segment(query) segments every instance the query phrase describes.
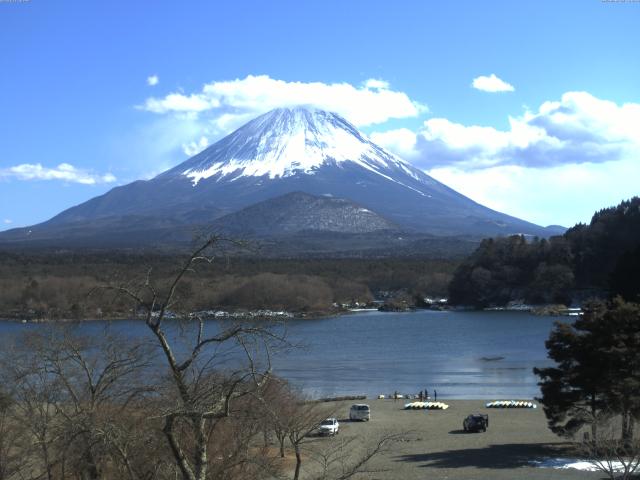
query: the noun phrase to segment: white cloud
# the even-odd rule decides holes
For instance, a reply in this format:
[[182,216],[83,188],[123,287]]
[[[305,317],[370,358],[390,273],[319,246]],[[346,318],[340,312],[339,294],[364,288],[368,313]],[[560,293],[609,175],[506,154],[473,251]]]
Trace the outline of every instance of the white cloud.
[[406,93],[392,90],[387,82],[377,79],[366,80],[360,88],[347,83],[291,82],[271,78],[266,75],[254,76],[250,75],[245,78],[227,81],[217,81],[204,85],[200,92],[188,94],[175,92],[161,98],[150,97],[140,108],[157,114],[174,113],[210,114],[210,118],[220,131],[226,133],[244,121],[275,108],[302,105],[309,105],[339,113],[358,126],[379,124],[393,118],[415,117],[426,110],[426,106],[410,99]]
[[569,92],[562,95],[561,100],[543,103],[536,112],[526,111],[521,117],[509,117],[509,130],[499,130],[492,127],[458,124],[444,118],[435,118],[425,121],[421,129],[411,137],[411,132],[406,129],[372,134],[373,138],[396,153],[414,162],[417,166],[427,169],[448,165],[466,169],[481,169],[504,165],[513,165],[550,168],[558,165],[609,162],[640,155],[640,104],[631,103],[620,105],[610,101],[599,99],[585,92]]
[[403,92],[392,90],[386,81],[379,79],[370,79],[357,86],[347,83],[291,82],[271,78],[267,75],[249,76],[244,78],[226,81],[217,81],[206,84],[197,92],[172,92],[163,97],[151,97],[136,108],[159,114],[159,118],[153,126],[162,138],[163,145],[172,146],[171,153],[165,152],[162,156],[167,157],[180,150],[190,156],[206,147],[202,140],[214,141],[228,134],[250,120],[274,108],[307,105],[339,113],[358,126],[380,124],[392,119],[415,117],[428,110],[426,106],[410,98]]
[[430,175],[484,205],[541,224],[557,223],[569,226],[579,221],[588,222],[594,211],[638,194],[637,180],[640,176],[640,103],[619,104],[597,98],[585,92],[567,92],[557,101],[544,102],[536,111],[526,111],[519,117],[509,118],[509,129],[501,130],[486,126],[464,125],[442,118],[428,119],[417,132],[401,129],[371,134],[373,140],[426,171]]
[[510,92],[515,90],[513,86],[498,77],[493,73],[488,76],[481,76],[474,78],[472,83],[472,87],[478,90],[494,93],[499,92]]
[[[640,104],[621,104],[597,98],[587,92],[567,92],[557,101],[544,102],[539,107],[508,118],[509,128],[499,129],[489,126],[460,124],[445,118],[429,118],[416,132],[406,128],[371,133],[371,138],[455,189],[479,202],[501,211],[542,224],[558,223],[570,226],[577,221],[588,221],[593,211],[638,193],[635,179],[640,178]],[[274,108],[305,104],[338,112],[358,126],[378,125],[389,120],[415,117],[428,110],[404,93],[392,90],[384,80],[370,79],[359,86],[344,83],[288,82],[264,76],[249,76],[243,79],[208,83],[198,92],[175,92],[159,98],[149,98],[140,108],[160,114],[156,122],[156,136],[176,152],[181,150],[190,156],[207,147],[209,143],[262,113]]]
[[640,162],[633,158],[610,162],[591,164],[574,164],[560,165],[549,168],[533,168],[521,166],[499,166],[477,170],[466,170],[452,166],[446,166],[428,170],[427,173],[443,183],[486,206],[541,225],[560,224],[569,227],[578,222],[589,222],[594,212],[602,208],[615,205],[621,201],[638,194],[637,180],[640,176]]
[[148,77],[147,78],[147,84],[150,86],[154,86],[158,84],[159,82],[159,77],[156,75],[152,75]]
[[209,142],[206,137],[202,136],[197,142],[194,141],[187,144],[182,144],[182,148],[185,154],[190,157],[195,155],[203,150],[209,146]]
[[380,79],[369,79],[364,82],[364,84],[365,88],[372,89],[389,89],[390,85],[388,82]]
[[9,225],[13,223],[13,220],[9,219],[4,219],[3,222],[4,224]]
[[83,169],[79,169],[67,163],[62,163],[54,168],[47,168],[39,164],[22,164],[8,168],[0,169],[0,178],[15,178],[21,180],[58,180],[75,183],[90,185],[101,183],[111,183],[116,181],[116,177],[110,173],[99,175]]
[[382,132],[374,132],[370,135],[370,139],[375,143],[384,146],[404,158],[414,158],[417,154],[415,148],[417,136],[416,133],[409,129],[405,128],[399,128],[401,129],[390,130]]
[[147,99],[144,106],[145,109],[151,112],[160,114],[172,112],[179,113],[198,113],[218,107],[219,103],[212,99],[208,99],[200,95],[191,95],[187,96],[181,93],[173,93],[159,99],[155,98]]

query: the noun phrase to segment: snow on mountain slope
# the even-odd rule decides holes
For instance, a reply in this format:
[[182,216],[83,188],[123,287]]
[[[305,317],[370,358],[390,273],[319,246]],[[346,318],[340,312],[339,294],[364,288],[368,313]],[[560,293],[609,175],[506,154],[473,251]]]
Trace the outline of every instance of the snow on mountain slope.
[[[365,137],[352,125],[338,114],[310,108],[299,107],[276,109],[253,120],[213,146],[180,166],[181,174],[191,179],[194,186],[204,179],[215,177],[217,181],[233,181],[243,177],[266,177],[273,179],[292,176],[300,173],[313,174],[319,167],[329,164],[339,165],[345,162],[350,162],[396,183],[405,185],[392,177],[393,171],[400,170],[414,179],[429,184],[427,177],[408,163],[379,147]],[[405,184],[422,195],[428,194]]]
[[311,231],[316,223],[339,230],[365,231],[369,226],[378,227],[372,219],[377,216],[407,232],[444,236],[465,235],[477,237],[520,233],[543,236],[558,233],[482,206],[431,177],[370,141],[345,119],[334,113],[302,107],[273,110],[253,120],[193,157],[150,180],[131,182],[69,209],[41,224],[0,234],[0,241],[66,241],[89,245],[96,241],[82,240],[90,234],[96,239],[129,237],[152,243],[165,235],[213,224],[215,220],[254,205],[241,215],[226,218],[236,225],[251,223],[239,220],[274,206],[270,200],[295,192],[316,196],[331,196],[359,206],[360,210],[348,206],[341,210],[328,208],[330,202],[300,201],[288,208],[275,208],[282,212],[287,211],[297,221],[287,223],[266,214],[259,230],[267,235],[270,228],[278,232],[278,226],[294,224]]

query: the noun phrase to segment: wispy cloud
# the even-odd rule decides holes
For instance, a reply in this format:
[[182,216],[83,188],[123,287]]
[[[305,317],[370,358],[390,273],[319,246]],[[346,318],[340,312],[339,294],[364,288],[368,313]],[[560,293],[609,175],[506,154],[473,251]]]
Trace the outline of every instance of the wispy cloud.
[[5,225],[9,225],[13,223],[13,220],[5,218],[3,221],[3,222]]
[[199,153],[207,147],[209,146],[209,142],[206,137],[202,136],[198,141],[194,141],[187,144],[183,144],[182,147],[185,154],[190,157]]
[[158,84],[159,82],[159,77],[156,75],[152,75],[148,77],[147,78],[147,84],[150,86],[154,86]]
[[98,174],[83,169],[79,169],[68,163],[61,163],[57,167],[51,168],[45,167],[39,164],[22,164],[6,168],[0,169],[0,178],[13,178],[24,181],[37,180],[55,180],[88,185],[103,183],[111,183],[116,181],[116,177],[112,173]]
[[510,84],[501,79],[492,73],[491,75],[487,76],[481,76],[474,78],[472,83],[472,87],[479,90],[492,93],[503,92],[510,92],[516,89]]
[[369,79],[364,82],[364,84],[365,88],[372,89],[388,89],[391,87],[390,86],[389,82],[379,79]]

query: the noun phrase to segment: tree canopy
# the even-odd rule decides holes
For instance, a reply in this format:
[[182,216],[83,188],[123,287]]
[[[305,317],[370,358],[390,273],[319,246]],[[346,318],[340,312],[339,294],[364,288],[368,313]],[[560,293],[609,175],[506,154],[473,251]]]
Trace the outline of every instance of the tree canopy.
[[592,302],[585,306],[583,315],[571,324],[557,322],[546,343],[548,355],[556,364],[552,367],[534,369],[534,373],[540,377],[541,398],[551,431],[561,435],[571,436],[585,426],[590,426],[593,437],[597,436],[597,424],[604,416],[621,415],[623,440],[632,438],[634,424],[640,413],[640,305],[626,302],[619,296],[609,303]]
[[620,295],[628,301],[640,300],[640,229],[640,197],[635,197],[616,206],[595,213],[589,225],[579,224],[570,229],[563,235],[548,239],[528,238],[521,235],[484,240],[474,253],[463,262],[455,272],[449,288],[449,298],[452,303],[472,305],[479,307],[504,304],[512,300],[521,299],[531,304],[550,303],[571,303],[572,298],[579,292],[589,295],[596,293],[603,297]]

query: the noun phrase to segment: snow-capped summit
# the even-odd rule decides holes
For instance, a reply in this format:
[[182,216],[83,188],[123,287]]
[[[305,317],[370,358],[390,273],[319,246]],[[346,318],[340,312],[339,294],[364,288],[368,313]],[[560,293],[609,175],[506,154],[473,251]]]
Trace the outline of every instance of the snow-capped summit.
[[[286,217],[297,218],[295,224],[309,231],[317,231],[310,223],[322,223],[324,229],[353,229],[358,232],[381,229],[386,225],[412,234],[489,236],[522,233],[543,236],[558,233],[487,208],[460,194],[372,142],[345,119],[334,113],[306,107],[276,109],[256,118],[195,156],[148,181],[138,181],[119,187],[68,210],[41,224],[0,234],[0,241],[90,245],[136,244],[143,245],[172,242],[177,232],[183,232],[183,238],[196,227],[211,226],[216,219],[225,217],[235,225],[261,224],[260,233],[268,234],[270,222],[274,223],[273,235],[283,233],[274,226],[292,224]],[[321,198],[313,201],[303,195],[289,196],[293,191]],[[337,202],[322,202],[322,198],[343,199]]]
[[399,169],[416,179],[423,176],[409,164],[370,141],[350,123],[338,114],[310,107],[277,108],[251,121],[217,143],[172,170],[172,174],[179,173],[191,179],[195,186],[202,180],[213,177],[217,180],[235,180],[242,177],[266,177],[272,179],[292,176],[298,174],[312,174],[323,165],[339,165],[345,162],[350,162],[391,180],[390,174]]

